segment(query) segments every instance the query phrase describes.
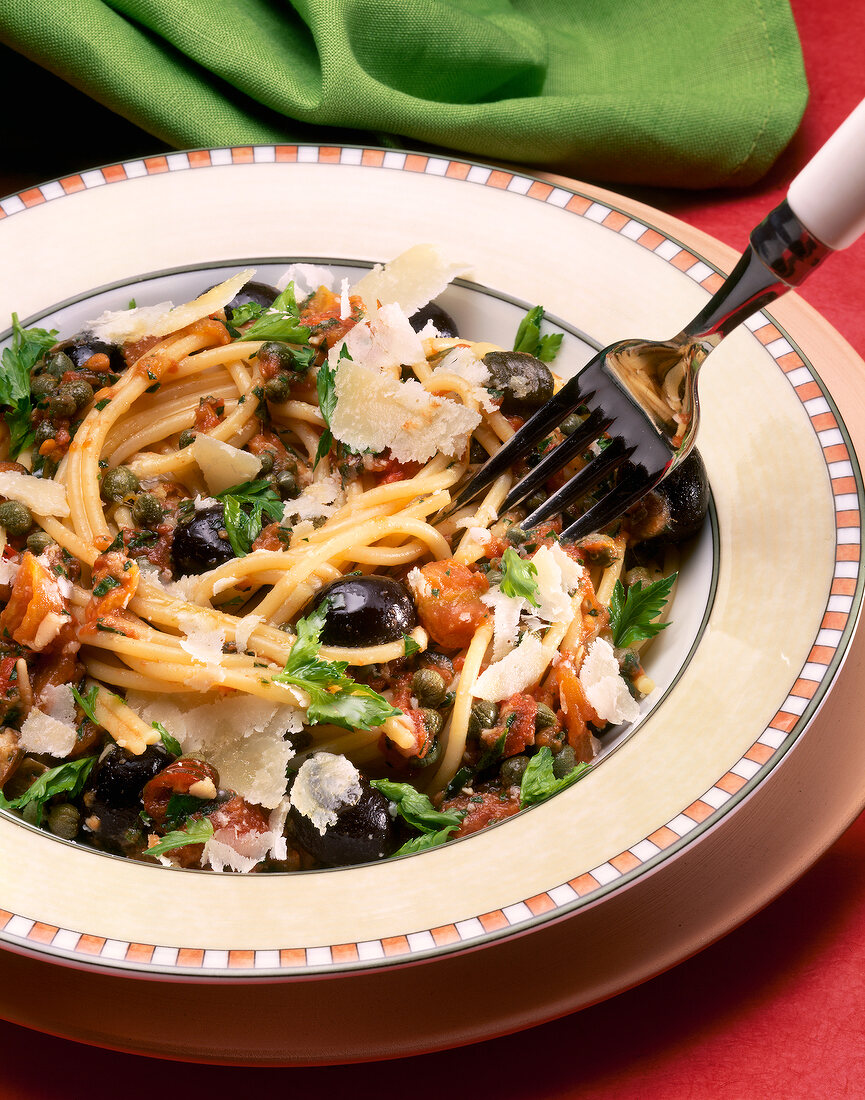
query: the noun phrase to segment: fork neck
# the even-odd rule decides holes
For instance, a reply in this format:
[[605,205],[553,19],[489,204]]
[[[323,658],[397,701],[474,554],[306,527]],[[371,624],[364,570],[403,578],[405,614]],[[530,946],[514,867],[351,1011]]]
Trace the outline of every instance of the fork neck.
[[684,342],[704,344],[707,352],[748,317],[800,284],[833,251],[812,235],[794,213],[785,199],[751,232],[749,246],[728,278],[706,306],[676,339]]

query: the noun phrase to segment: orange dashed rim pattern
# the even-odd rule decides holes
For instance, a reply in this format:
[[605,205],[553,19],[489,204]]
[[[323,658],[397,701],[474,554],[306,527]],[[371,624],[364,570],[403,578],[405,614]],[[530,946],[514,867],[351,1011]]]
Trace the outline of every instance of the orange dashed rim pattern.
[[[862,478],[847,432],[824,386],[796,346],[764,311],[745,323],[792,386],[805,409],[820,445],[835,499],[836,523],[835,573],[820,629],[784,703],[742,758],[705,793],[653,833],[600,866],[523,901],[449,925],[377,940],[318,947],[247,950],[180,948],[108,939],[50,925],[0,909],[0,940],[13,949],[54,956],[69,962],[162,974],[202,973],[209,976],[290,975],[336,972],[403,962],[479,945],[524,930],[600,898],[691,841],[763,779],[806,728],[839,667],[857,619],[864,586],[860,568]],[[257,163],[309,163],[356,166],[428,174],[520,194],[590,220],[650,250],[712,293],[722,284],[723,276],[697,255],[650,226],[607,203],[519,173],[462,160],[367,147],[300,145],[267,145],[180,152],[111,165],[59,179],[0,199],[0,220],[80,191],[161,173]]]

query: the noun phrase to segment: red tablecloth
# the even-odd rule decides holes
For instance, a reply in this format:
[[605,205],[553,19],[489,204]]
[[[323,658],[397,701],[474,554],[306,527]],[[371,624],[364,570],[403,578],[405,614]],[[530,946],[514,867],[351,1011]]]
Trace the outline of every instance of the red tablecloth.
[[[392,1063],[296,1070],[259,1070],[177,1065],[93,1049],[0,1023],[0,1099],[196,1096],[256,1092],[379,1098],[397,1090],[417,1100],[435,1099],[448,1092],[500,1100],[543,1098],[694,1100],[698,1098],[764,1098],[865,1097],[865,814],[797,884],[736,932],[673,970],[610,1001],[532,1031],[467,1048]],[[631,192],[638,198],[686,220],[734,247],[744,247],[749,229],[781,198],[791,177],[865,94],[865,6],[858,0],[793,0],[811,88],[811,100],[800,133],[767,179],[748,192],[699,193]],[[865,239],[823,268],[802,293],[855,347],[865,355]],[[37,179],[21,164],[1,182],[23,186]],[[444,1006],[394,1006],[394,1012],[447,1010]],[[207,1004],[202,1001],[200,1022],[207,1027]]]

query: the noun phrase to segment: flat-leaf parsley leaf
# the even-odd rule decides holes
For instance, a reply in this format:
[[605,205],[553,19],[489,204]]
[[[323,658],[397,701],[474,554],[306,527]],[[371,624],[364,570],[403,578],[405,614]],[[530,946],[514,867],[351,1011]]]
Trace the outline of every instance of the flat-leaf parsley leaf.
[[502,572],[501,589],[504,594],[511,597],[523,597],[534,607],[539,607],[538,592],[538,586],[535,578],[537,574],[537,568],[532,562],[521,558],[519,554],[512,546],[505,550],[502,560],[501,568]]
[[543,318],[543,306],[536,306],[528,311],[518,327],[513,350],[530,354],[543,361],[549,362],[555,359],[563,339],[563,333],[551,334],[540,337],[540,325]]
[[553,766],[553,755],[549,747],[544,746],[531,758],[522,778],[520,793],[520,808],[542,802],[570,786],[581,778],[591,767],[586,763],[578,763],[574,769],[560,778],[555,777]]
[[56,342],[58,331],[38,328],[23,329],[16,313],[12,313],[12,344],[2,351],[2,370],[0,374],[0,405],[9,407],[5,415],[10,434],[10,448],[9,457],[13,459],[33,441],[31,418],[30,372],[36,363]]
[[666,603],[678,574],[674,573],[667,577],[649,584],[644,588],[639,580],[626,591],[620,581],[616,582],[610,603],[610,624],[614,646],[626,648],[643,639],[652,638],[670,624],[653,622]]
[[271,486],[269,481],[262,479],[240,483],[216,494],[216,498],[223,504],[225,528],[232,549],[238,558],[248,554],[263,525],[263,517],[267,517],[268,521],[275,522],[283,518],[284,504]]

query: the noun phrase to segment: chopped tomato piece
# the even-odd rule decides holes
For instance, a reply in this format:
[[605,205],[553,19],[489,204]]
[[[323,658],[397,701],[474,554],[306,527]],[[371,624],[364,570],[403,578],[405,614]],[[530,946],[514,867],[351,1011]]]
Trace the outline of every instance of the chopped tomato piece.
[[69,611],[60,590],[57,577],[42,564],[29,550],[22,557],[20,567],[8,603],[0,615],[0,631],[5,630],[16,642],[35,651],[41,651],[53,643],[69,618]]
[[450,559],[425,564],[420,571],[425,581],[422,592],[415,596],[421,623],[436,643],[446,648],[461,648],[469,645],[475,632],[489,617],[491,611],[480,601],[480,596],[488,590],[489,584],[484,574]]
[[565,715],[568,743],[574,750],[578,762],[589,762],[594,758],[595,752],[592,735],[588,727],[590,722],[599,728],[604,724],[590,705],[577,675],[569,664],[562,662],[557,669],[562,709]]

